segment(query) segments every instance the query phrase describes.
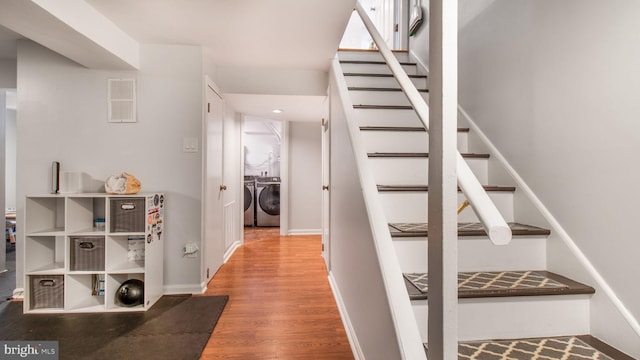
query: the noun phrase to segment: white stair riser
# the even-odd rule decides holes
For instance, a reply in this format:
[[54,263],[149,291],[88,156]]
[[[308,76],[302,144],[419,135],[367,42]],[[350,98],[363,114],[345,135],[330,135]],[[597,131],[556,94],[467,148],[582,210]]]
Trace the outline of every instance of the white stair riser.
[[[358,76],[345,76],[345,79],[349,87],[377,87],[396,88],[400,88],[399,84],[394,77],[386,77]],[[427,89],[427,78],[410,78],[415,87],[419,89]]]
[[[429,143],[428,138],[429,136],[427,132],[409,131],[391,131],[365,130],[360,132],[367,152],[428,152]],[[457,139],[458,151],[463,152],[468,151],[467,141],[468,139],[468,132],[458,132]]]
[[[377,184],[398,185],[405,185],[428,184],[428,158],[369,158],[374,177]],[[484,158],[467,158],[466,160],[470,168],[482,185],[486,185],[488,177],[488,159]]]
[[[385,74],[392,74],[389,68],[386,64],[346,63],[341,63],[343,73],[362,73]],[[417,65],[402,65],[402,67],[408,75],[417,75]]]
[[[546,269],[546,246],[547,240],[545,236],[514,236],[512,240],[508,245],[496,246],[486,237],[474,237],[460,236],[458,240],[458,271],[511,271],[542,270]],[[403,273],[423,273],[428,272],[427,249],[428,245],[426,237],[409,237],[407,238],[393,238],[393,244]]]
[[[589,295],[568,295],[566,296],[540,296],[474,299],[460,299],[458,309],[458,340],[463,341],[487,339],[530,338],[582,334],[590,333],[589,314]],[[425,343],[428,335],[427,328],[428,308],[426,300],[412,301],[414,312],[422,336]]]
[[[428,215],[428,192],[402,192],[394,191],[388,192],[384,191],[379,193],[383,208],[388,222],[425,222]],[[491,199],[506,221],[510,222],[514,221],[513,212],[513,192],[488,192]],[[479,222],[475,213],[471,207],[466,207],[458,216],[458,222]],[[465,195],[459,192],[457,202],[459,204],[466,200]]]
[[359,126],[424,126],[413,109],[354,109]]
[[[400,91],[363,91],[351,90],[349,93],[353,104],[356,105],[360,104],[373,105],[396,105],[407,106],[411,105],[404,92]],[[427,100],[429,94],[426,92],[421,92],[423,99]]]
[[[383,61],[382,55],[378,52],[349,51],[339,51],[338,56],[339,60],[348,60],[371,61]],[[393,52],[393,53],[398,61],[403,62],[409,62],[409,56],[408,52]]]

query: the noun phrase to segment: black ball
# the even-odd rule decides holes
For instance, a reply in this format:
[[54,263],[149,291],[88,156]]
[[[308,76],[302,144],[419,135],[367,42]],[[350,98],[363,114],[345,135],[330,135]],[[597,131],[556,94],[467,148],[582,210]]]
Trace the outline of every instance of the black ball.
[[136,279],[129,279],[122,283],[116,292],[116,301],[118,305],[129,307],[135,306],[144,303],[144,282],[140,280]]

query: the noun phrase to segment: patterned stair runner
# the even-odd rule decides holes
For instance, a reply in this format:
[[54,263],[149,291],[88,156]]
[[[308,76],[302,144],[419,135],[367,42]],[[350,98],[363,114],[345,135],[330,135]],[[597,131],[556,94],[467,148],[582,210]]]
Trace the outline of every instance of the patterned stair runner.
[[[591,294],[596,291],[591,287],[551,272],[540,270],[532,270],[528,271],[500,271],[478,272],[458,272],[458,298],[502,297],[513,296],[559,295],[578,294]],[[404,275],[411,300],[419,300],[428,298],[428,275],[424,273],[405,273]]]
[[[428,236],[428,223],[390,223],[389,226],[392,237],[411,237]],[[533,226],[512,222],[508,224],[512,231],[513,235],[542,235],[546,236],[550,234],[550,230]],[[484,236],[486,233],[481,223],[460,222],[458,225],[458,236]]]
[[458,360],[532,360],[536,359],[543,360],[567,359],[576,360],[585,360],[589,359],[598,360],[610,360],[622,358],[626,358],[624,354],[611,357],[600,351],[578,337],[574,336],[566,336],[562,337],[485,341],[460,342],[458,348]]

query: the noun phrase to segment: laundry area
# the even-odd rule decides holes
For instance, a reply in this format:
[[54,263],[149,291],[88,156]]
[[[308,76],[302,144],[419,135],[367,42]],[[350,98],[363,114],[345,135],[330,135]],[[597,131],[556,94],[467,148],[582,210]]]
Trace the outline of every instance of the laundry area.
[[246,117],[244,121],[244,223],[245,227],[280,227],[280,189],[281,179],[280,174],[282,139],[282,125],[281,121],[250,117]]

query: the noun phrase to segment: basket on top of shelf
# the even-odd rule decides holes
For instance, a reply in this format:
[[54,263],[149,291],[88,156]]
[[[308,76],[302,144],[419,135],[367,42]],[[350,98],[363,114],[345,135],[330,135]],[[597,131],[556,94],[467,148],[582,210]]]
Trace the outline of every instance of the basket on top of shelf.
[[112,198],[110,201],[110,231],[113,233],[122,232],[126,233],[143,232],[145,231],[145,198]]

